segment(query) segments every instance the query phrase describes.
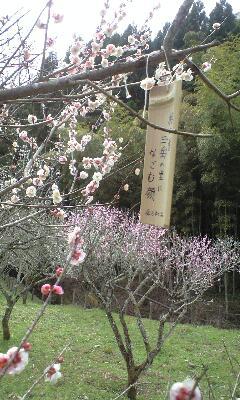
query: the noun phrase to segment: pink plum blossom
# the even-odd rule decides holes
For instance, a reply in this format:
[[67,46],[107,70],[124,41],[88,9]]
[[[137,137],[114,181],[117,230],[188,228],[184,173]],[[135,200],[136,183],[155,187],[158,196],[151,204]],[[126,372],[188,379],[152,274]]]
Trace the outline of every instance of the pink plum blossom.
[[65,156],[59,156],[58,160],[60,164],[64,164],[62,165],[66,164],[67,160],[67,157]]
[[45,284],[43,285],[42,285],[41,289],[41,293],[44,295],[48,295],[51,291],[51,285],[49,284]]
[[79,264],[84,262],[86,255],[86,253],[80,248],[76,248],[72,254],[71,261],[70,259],[70,264],[75,266],[79,265]]
[[52,17],[53,17],[55,23],[61,23],[63,21],[64,15],[59,13],[53,13]]
[[52,293],[58,295],[63,295],[64,293],[63,288],[61,286],[57,285],[53,285],[52,289]]
[[58,277],[62,275],[64,269],[61,267],[57,267],[55,273],[56,273],[56,277],[57,275]]
[[0,372],[1,374],[1,369],[3,369],[5,367],[9,360],[9,358],[6,354],[0,353]]

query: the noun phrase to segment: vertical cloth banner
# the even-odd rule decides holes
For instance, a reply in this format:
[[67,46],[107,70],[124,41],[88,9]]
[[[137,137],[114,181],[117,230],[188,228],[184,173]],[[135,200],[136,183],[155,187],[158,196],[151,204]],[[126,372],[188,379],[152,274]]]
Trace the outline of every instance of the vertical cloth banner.
[[[177,135],[152,128],[153,127],[147,126],[144,163],[142,187],[140,215],[140,221],[145,224],[150,224],[168,228],[170,225],[171,209],[176,153]],[[182,80],[176,80],[170,84],[165,86],[156,86],[150,90],[148,114],[148,119],[150,122],[165,128],[178,129],[180,110],[182,95]]]

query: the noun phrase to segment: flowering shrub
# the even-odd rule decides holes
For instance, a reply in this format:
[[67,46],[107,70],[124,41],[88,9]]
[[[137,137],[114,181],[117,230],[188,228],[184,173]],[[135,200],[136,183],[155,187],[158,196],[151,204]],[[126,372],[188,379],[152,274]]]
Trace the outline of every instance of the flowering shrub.
[[[56,275],[60,273],[61,269],[55,272],[55,266],[59,264],[63,265],[66,260],[67,251],[65,247],[65,240],[56,233],[56,229],[52,224],[54,217],[44,216],[42,212],[33,213],[33,218],[29,217],[29,212],[18,208],[6,209],[2,213],[2,226],[0,230],[0,257],[1,261],[0,278],[0,290],[6,300],[6,307],[2,317],[3,338],[8,340],[10,336],[9,320],[13,309],[19,298],[27,296],[28,292],[41,285],[47,283],[48,279],[54,279]],[[53,287],[53,293],[62,294],[60,289]],[[13,279],[13,285],[8,281]]]
[[[82,230],[81,246],[83,244],[85,253],[89,254],[84,263],[83,268],[95,282],[113,283],[119,279],[119,275],[128,278],[134,275],[141,274],[142,278],[147,275],[149,281],[168,291],[169,297],[179,301],[186,295],[195,298],[206,291],[224,271],[230,270],[238,266],[239,258],[237,250],[239,245],[231,239],[221,240],[223,239],[212,240],[206,237],[194,237],[186,238],[165,229],[141,224],[136,217],[130,216],[125,212],[112,208],[97,206],[72,216],[71,222],[77,225],[76,231]],[[73,262],[73,267],[68,270],[73,277],[78,277],[83,270],[75,267]]]
[[[80,243],[87,255],[83,264],[77,266],[73,262],[67,273],[76,278],[86,281],[101,303],[105,311],[120,351],[125,361],[128,375],[128,395],[130,399],[136,399],[136,388],[135,384],[142,372],[150,366],[156,356],[161,350],[166,339],[172,332],[176,324],[185,314],[189,304],[194,302],[226,271],[239,267],[239,259],[238,244],[230,239],[213,241],[206,237],[182,237],[175,232],[153,226],[140,224],[137,216],[130,216],[125,212],[109,207],[98,206],[89,208],[71,216],[70,222],[77,227],[69,233],[69,243]],[[157,338],[155,344],[150,344],[146,327],[141,315],[141,307],[145,301],[151,300],[151,294],[155,288],[162,288],[167,295],[167,311],[160,316]],[[132,351],[136,346],[130,334],[125,316],[128,305],[137,320],[137,324],[146,350],[146,357],[137,362]],[[193,382],[188,380],[173,385],[170,392],[170,400],[188,400],[193,388]],[[167,319],[172,319],[173,327],[164,335],[164,325]],[[117,310],[122,331],[117,326],[116,319],[112,311]],[[199,389],[195,388],[193,399],[200,400],[201,396]],[[124,293],[123,300],[119,299],[116,289],[121,289]]]

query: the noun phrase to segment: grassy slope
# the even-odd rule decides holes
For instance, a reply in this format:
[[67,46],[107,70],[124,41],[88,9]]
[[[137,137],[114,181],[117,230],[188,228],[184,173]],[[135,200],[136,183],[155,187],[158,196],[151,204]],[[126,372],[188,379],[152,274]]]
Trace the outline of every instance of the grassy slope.
[[[31,339],[33,346],[28,367],[21,375],[13,377],[5,377],[0,383],[0,400],[17,399],[16,395],[21,396],[54,357],[70,339],[71,344],[70,349],[65,355],[65,361],[62,367],[64,377],[55,387],[43,382],[34,391],[33,399],[38,400],[43,398],[49,400],[76,400],[87,399],[91,400],[112,399],[125,388],[126,376],[123,362],[116,346],[106,318],[102,310],[84,310],[79,307],[69,306],[49,306],[47,313],[41,320]],[[201,368],[202,363],[209,365],[209,376],[214,387],[216,399],[229,399],[229,384],[233,383],[233,379],[226,353],[223,348],[222,341],[224,339],[231,353],[237,357],[240,363],[240,336],[238,330],[221,330],[210,327],[195,327],[188,325],[179,325],[174,334],[168,341],[164,349],[155,361],[153,366],[141,379],[142,383],[139,387],[139,399],[158,400],[165,399],[166,387],[169,381],[180,380],[192,375]],[[15,309],[11,324],[13,336],[9,343],[4,343],[0,339],[0,352],[5,352],[11,345],[16,345],[39,308],[39,304],[29,302],[27,306],[19,304]],[[134,319],[129,317],[131,331],[134,335],[134,349],[139,359],[145,354]],[[152,338],[154,337],[156,322],[147,320],[146,325]],[[204,381],[201,387],[206,391]],[[0,312],[4,305],[0,303]]]

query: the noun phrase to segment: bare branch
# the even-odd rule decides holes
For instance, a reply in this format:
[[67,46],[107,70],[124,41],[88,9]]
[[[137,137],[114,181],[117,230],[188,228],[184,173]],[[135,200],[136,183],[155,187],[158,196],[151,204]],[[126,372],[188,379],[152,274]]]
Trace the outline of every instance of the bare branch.
[[[147,56],[144,56],[135,61],[117,63],[109,67],[96,70],[92,70],[77,74],[74,74],[70,76],[53,79],[46,82],[35,83],[15,88],[0,90],[0,103],[3,103],[8,100],[19,99],[34,95],[35,96],[41,94],[51,93],[78,85],[80,80],[100,81],[115,75],[132,72],[145,67],[147,57],[149,57],[149,66],[153,66],[165,60],[165,56],[164,51],[156,51]],[[170,58],[176,60],[182,60],[190,53],[195,53],[219,45],[219,41],[214,41],[207,44],[197,46],[183,50],[176,51],[170,55]]]
[[0,226],[0,230],[8,228],[12,226],[14,226],[22,222],[30,219],[35,217],[35,216],[40,214],[44,212],[44,210],[39,210],[41,211],[38,211],[32,214],[30,214],[20,219],[4,225]]
[[15,50],[12,54],[8,59],[0,71],[0,75],[2,74],[4,70],[9,64],[14,57],[22,46],[26,41],[31,34],[33,30],[37,23],[37,22],[42,14],[45,10],[48,5],[48,3],[47,3],[42,10],[38,16],[36,20],[31,28],[20,44]]
[[[39,377],[26,392],[21,398],[21,400],[26,400],[31,394],[36,385],[46,376],[47,372],[45,370]],[[69,346],[69,344],[67,344],[54,360],[51,363],[49,367],[50,368],[58,361],[59,357],[61,357]]]
[[110,98],[113,102],[115,102],[126,109],[128,112],[137,118],[142,122],[143,122],[147,125],[152,127],[157,130],[161,130],[161,131],[179,135],[183,136],[194,137],[204,137],[204,138],[208,137],[212,137],[212,135],[210,134],[197,134],[183,131],[179,131],[179,130],[162,127],[158,125],[152,123],[143,117],[137,112],[130,107],[125,103],[116,97],[108,93],[107,91],[96,84],[88,80],[87,80],[83,82],[85,82],[89,84],[91,86],[103,93],[106,97]]
[[169,57],[171,52],[172,52],[174,39],[177,33],[181,27],[184,23],[189,11],[191,7],[194,2],[194,0],[185,0],[181,6],[180,7],[176,15],[174,20],[171,25],[164,39],[163,43],[163,47],[167,55],[167,57]]
[[20,186],[31,178],[31,175],[27,175],[29,176],[26,176],[22,178],[16,182],[8,186],[0,191],[0,197],[4,195],[13,189],[18,187]]
[[49,1],[48,4],[48,13],[46,25],[45,30],[44,44],[43,46],[42,59],[41,63],[40,72],[39,80],[41,81],[41,80],[43,76],[44,70],[43,71],[44,65],[46,52],[47,44],[47,40],[48,30],[51,13],[52,1]]

